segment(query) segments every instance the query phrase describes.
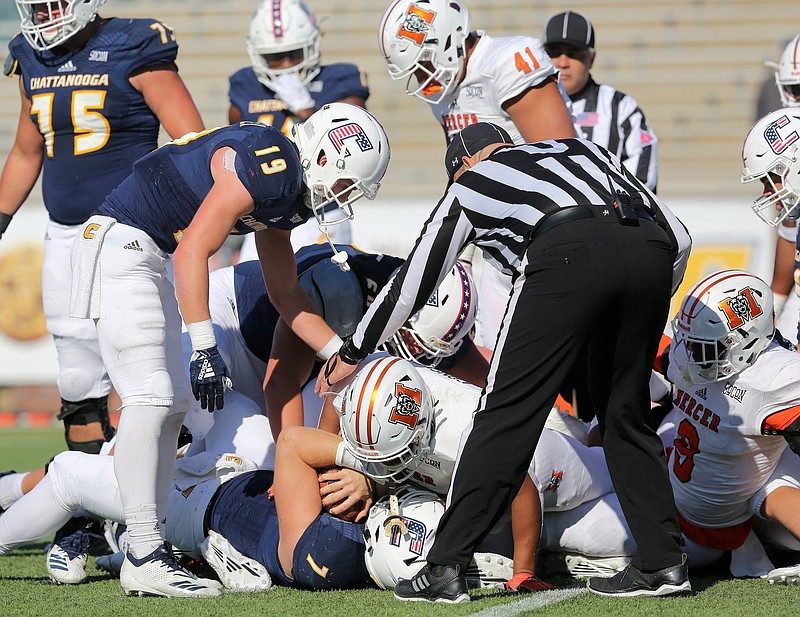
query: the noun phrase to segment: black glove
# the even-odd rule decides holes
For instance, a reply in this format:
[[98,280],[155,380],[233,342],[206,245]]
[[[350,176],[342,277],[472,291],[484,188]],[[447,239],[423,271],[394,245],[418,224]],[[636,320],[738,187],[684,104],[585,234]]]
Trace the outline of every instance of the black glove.
[[190,380],[194,397],[200,401],[201,407],[213,413],[217,409],[222,409],[224,405],[224,393],[225,387],[232,388],[232,383],[229,377],[228,370],[216,346],[206,349],[193,351],[190,360]]

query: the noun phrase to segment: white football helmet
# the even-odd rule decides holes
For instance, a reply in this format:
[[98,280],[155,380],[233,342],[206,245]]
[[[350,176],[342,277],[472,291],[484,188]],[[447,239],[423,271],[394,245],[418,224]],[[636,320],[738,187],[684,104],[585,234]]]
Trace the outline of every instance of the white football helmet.
[[361,369],[355,379],[334,400],[334,406],[339,413],[341,434],[346,450],[365,465],[365,473],[376,480],[390,479],[399,482],[409,477],[419,465],[422,457],[430,452],[434,406],[433,398],[425,382],[412,364],[403,359],[387,356],[370,362]]
[[460,347],[464,339],[472,331],[476,318],[478,299],[474,284],[467,270],[459,261],[454,266],[424,306],[382,346],[389,352],[408,360],[417,361],[430,366],[435,366],[444,358],[453,355]]
[[[387,136],[381,124],[368,112],[359,106],[337,102],[325,105],[306,120],[292,126],[292,137],[298,149],[308,192],[309,205],[321,227],[342,223],[353,218],[352,204],[362,197],[373,200],[376,196],[390,159],[390,149]],[[339,218],[326,218],[325,206],[333,202],[339,206]],[[352,184],[337,186],[338,180],[351,180]]]
[[395,80],[406,79],[406,93],[420,98],[431,104],[437,103],[454,91],[463,78],[466,54],[465,43],[471,28],[471,17],[465,6],[456,0],[397,0],[391,4],[382,17],[379,34],[379,45],[387,64],[390,77]]
[[400,526],[391,524],[392,516],[390,505],[390,496],[384,496],[371,507],[364,528],[366,566],[371,577],[381,589],[393,589],[400,579],[411,579],[426,563],[425,558],[434,540],[439,521],[445,510],[445,505],[440,498],[433,493],[402,486],[397,493],[400,520],[406,525],[407,533],[403,533]]
[[775,72],[775,79],[781,99],[783,107],[800,107],[800,35],[797,35],[788,43],[783,52]]
[[[320,48],[322,36],[313,13],[305,3],[299,0],[264,0],[257,8],[250,22],[249,35],[246,41],[247,48],[253,69],[259,81],[269,88],[274,79],[283,74],[296,72],[303,83],[307,84],[320,72]],[[271,69],[267,62],[266,55],[296,52],[298,63],[289,68]]]
[[[765,195],[755,200],[752,207],[756,214],[769,225],[776,226],[786,218],[797,218],[800,213],[800,160],[800,109],[781,109],[769,113],[755,123],[745,139],[742,154],[743,163],[742,182],[746,183],[766,178],[772,188],[771,194]],[[778,177],[782,186],[777,188],[774,176]]]
[[95,18],[100,7],[104,4],[106,0],[14,0],[21,19],[21,32],[30,45],[38,51],[45,51],[61,44],[81,30]]
[[774,338],[773,294],[768,284],[752,274],[738,270],[723,270],[710,275],[699,282],[687,293],[672,323],[673,339],[670,351],[670,361],[689,384],[697,385],[726,379],[752,365]]

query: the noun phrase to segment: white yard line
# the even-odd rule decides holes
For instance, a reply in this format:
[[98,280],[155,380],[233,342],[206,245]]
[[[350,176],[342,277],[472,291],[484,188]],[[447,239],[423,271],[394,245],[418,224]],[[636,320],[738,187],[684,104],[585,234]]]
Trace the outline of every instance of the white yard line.
[[473,613],[469,614],[469,617],[511,617],[527,611],[531,611],[552,604],[564,601],[587,592],[586,586],[547,591],[529,594],[517,601],[502,605],[495,606]]

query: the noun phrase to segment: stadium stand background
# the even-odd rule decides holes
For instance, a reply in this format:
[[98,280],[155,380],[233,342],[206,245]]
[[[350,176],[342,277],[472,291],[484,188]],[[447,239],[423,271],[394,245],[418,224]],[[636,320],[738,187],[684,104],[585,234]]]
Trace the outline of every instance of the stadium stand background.
[[[752,123],[758,87],[768,74],[762,62],[778,58],[778,44],[800,31],[800,4],[795,0],[771,0],[755,4],[750,0],[599,0],[579,2],[557,2],[537,0],[466,0],[475,25],[495,36],[530,34],[540,37],[544,19],[564,8],[584,12],[596,27],[598,55],[594,77],[634,96],[641,105],[660,140],[660,192],[664,197],[694,194],[751,194],[739,186],[740,148],[746,131]],[[443,188],[442,155],[444,138],[426,104],[404,94],[401,83],[390,80],[377,47],[377,27],[386,3],[380,0],[306,0],[322,20],[323,37],[322,50],[324,62],[349,61],[357,63],[367,72],[372,93],[367,106],[384,123],[394,152],[381,197],[412,197],[438,196]],[[174,27],[180,44],[179,62],[181,73],[209,127],[227,123],[227,76],[249,62],[244,45],[249,20],[257,2],[250,0],[109,0],[100,14],[157,18]],[[4,160],[14,136],[18,113],[17,88],[9,79],[0,90],[0,155]],[[18,16],[11,0],[0,9],[2,48],[17,29]]]
[[[593,75],[638,99],[659,139],[659,194],[667,200],[739,204],[743,211],[754,196],[754,187],[739,184],[741,143],[753,119],[758,88],[772,73],[762,65],[765,60],[777,61],[785,41],[800,31],[800,3],[795,0],[771,0],[755,3],[750,0],[606,0],[556,2],[540,0],[464,0],[473,15],[473,24],[494,36],[528,34],[539,37],[547,16],[565,9],[581,11],[593,22],[597,33],[598,55]],[[367,72],[372,93],[367,106],[384,124],[392,144],[392,158],[379,201],[433,203],[444,189],[443,153],[445,137],[425,103],[403,93],[403,83],[390,81],[377,45],[377,27],[388,0],[306,0],[321,20],[323,62],[347,61],[357,63]],[[179,69],[208,126],[227,124],[227,76],[249,62],[244,43],[255,0],[108,0],[100,15],[157,18],[174,27],[179,41]],[[51,425],[58,405],[57,391],[50,379],[30,385],[6,378],[0,380],[0,426]],[[14,138],[19,112],[17,78],[0,80],[0,156],[4,162]],[[0,47],[5,58],[8,40],[18,31],[19,18],[12,0],[0,3]],[[41,208],[41,192],[36,187],[24,208]],[[396,228],[385,226],[387,236],[396,234]],[[407,227],[408,220],[388,218]],[[721,225],[725,224],[724,209],[720,207]],[[0,302],[16,302],[7,295]],[[43,337],[40,344],[52,344]]]

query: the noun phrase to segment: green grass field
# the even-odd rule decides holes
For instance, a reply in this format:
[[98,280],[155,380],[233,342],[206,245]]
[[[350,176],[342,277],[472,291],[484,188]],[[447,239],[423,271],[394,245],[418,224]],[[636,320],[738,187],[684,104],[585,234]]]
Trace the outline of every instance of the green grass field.
[[[94,569],[92,557],[89,565],[90,583],[76,586],[59,586],[49,582],[44,564],[43,542],[22,548],[0,559],[0,616],[153,615],[168,610],[171,617],[215,615],[260,616],[306,616],[323,615],[327,617],[474,615],[482,617],[503,617],[515,615],[567,616],[571,617],[609,615],[622,617],[687,615],[706,617],[796,615],[800,590],[792,587],[770,585],[763,580],[731,580],[724,567],[691,575],[695,594],[688,597],[657,599],[605,599],[583,592],[581,582],[567,579],[552,582],[562,585],[560,590],[520,596],[489,590],[474,593],[472,602],[466,605],[450,606],[396,602],[391,593],[377,590],[316,593],[277,588],[263,594],[230,594],[211,600],[172,600],[153,598],[127,598],[115,580]],[[0,470],[13,468],[21,470],[40,466],[63,447],[62,432],[56,429],[0,429]]]

